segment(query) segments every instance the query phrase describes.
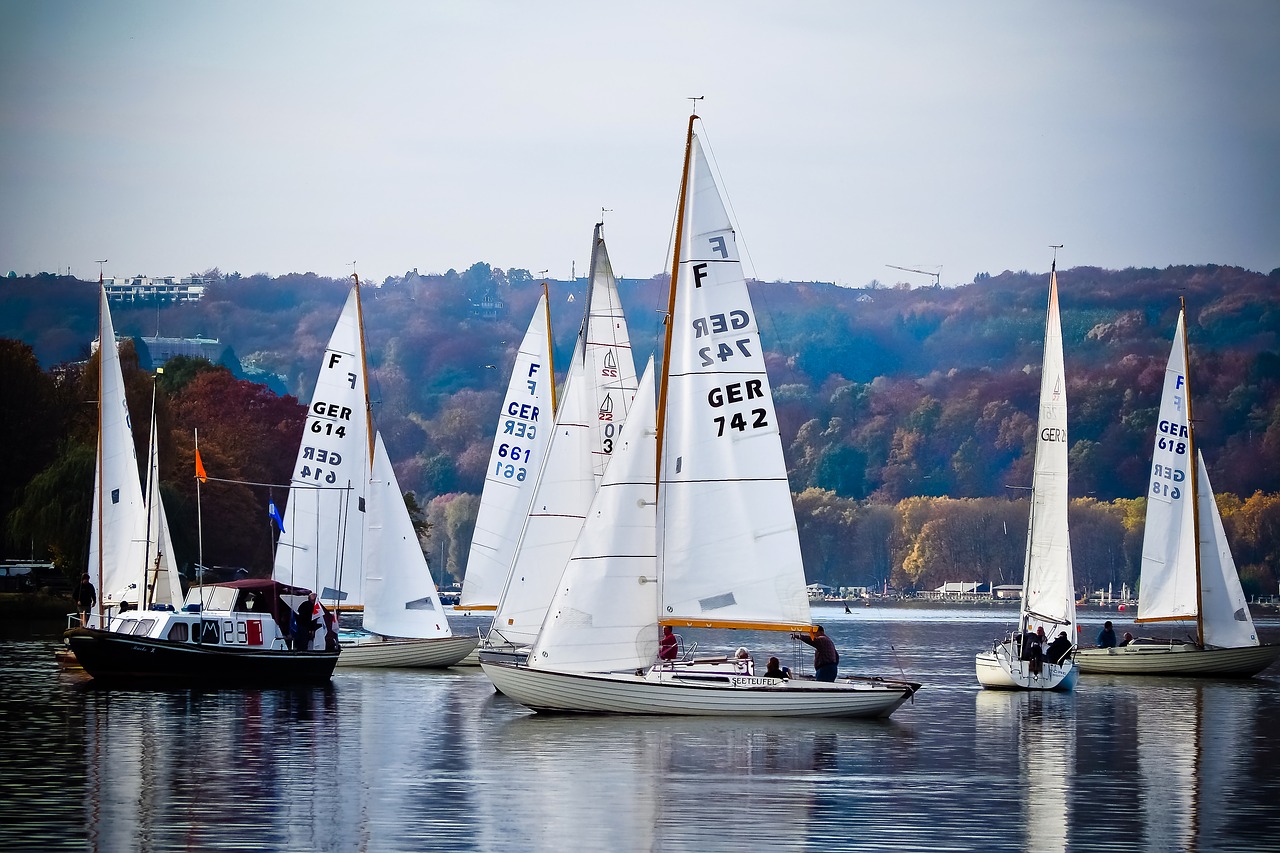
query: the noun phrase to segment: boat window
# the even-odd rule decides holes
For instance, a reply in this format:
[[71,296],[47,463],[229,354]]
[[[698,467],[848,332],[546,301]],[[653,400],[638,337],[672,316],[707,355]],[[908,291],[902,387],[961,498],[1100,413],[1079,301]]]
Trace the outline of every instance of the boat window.
[[111,626],[111,630],[116,633],[127,634],[132,634],[136,623],[134,619],[117,619]]
[[176,642],[187,642],[189,637],[188,624],[181,622],[177,622],[170,627],[167,637],[168,640]]
[[216,644],[220,642],[221,633],[219,623],[216,621],[209,620],[200,622],[201,630],[200,643]]
[[139,636],[148,636],[155,624],[155,619],[144,619],[136,621],[132,634]]

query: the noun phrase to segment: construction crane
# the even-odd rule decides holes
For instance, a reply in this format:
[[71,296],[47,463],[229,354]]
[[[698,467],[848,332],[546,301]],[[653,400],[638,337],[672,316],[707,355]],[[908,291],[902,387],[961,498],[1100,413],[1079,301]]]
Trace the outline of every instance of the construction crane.
[[934,288],[940,288],[940,273],[942,266],[938,265],[936,271],[931,271],[888,264],[886,264],[887,267],[909,272],[931,276],[934,280]]

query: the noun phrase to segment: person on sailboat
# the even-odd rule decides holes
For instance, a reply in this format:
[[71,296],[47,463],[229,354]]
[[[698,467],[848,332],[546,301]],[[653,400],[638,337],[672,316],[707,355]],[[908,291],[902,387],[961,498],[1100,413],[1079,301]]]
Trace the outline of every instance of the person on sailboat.
[[75,599],[79,613],[80,626],[87,626],[89,614],[97,600],[96,590],[91,582],[89,573],[84,573],[77,587]]
[[769,657],[765,677],[781,679],[789,679],[790,675],[789,669],[781,666],[778,657]]
[[1123,647],[1129,646],[1135,642],[1135,639],[1132,633],[1126,632],[1124,635],[1122,640],[1119,645]]
[[1117,639],[1112,622],[1108,620],[1104,623],[1104,627],[1097,637],[1096,645],[1100,648],[1115,648],[1117,645]]
[[815,625],[813,637],[797,633],[791,637],[815,648],[814,659],[815,678],[819,681],[835,682],[838,672],[839,655],[832,640],[826,635],[823,626]]
[[298,607],[296,611],[296,628],[294,632],[295,651],[310,651],[315,631],[314,614],[316,606],[316,596],[313,591]]
[[660,641],[659,648],[659,659],[665,661],[675,660],[678,656],[678,640],[670,626],[665,626],[663,630],[663,635]]
[[1067,633],[1062,630],[1048,647],[1045,653],[1045,658],[1051,663],[1059,666],[1070,650],[1072,645]]

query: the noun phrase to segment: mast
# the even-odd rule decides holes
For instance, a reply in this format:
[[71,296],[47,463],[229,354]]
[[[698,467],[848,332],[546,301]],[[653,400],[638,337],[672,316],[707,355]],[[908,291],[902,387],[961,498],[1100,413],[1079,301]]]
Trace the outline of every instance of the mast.
[[686,144],[677,212],[677,218],[669,292],[668,308],[665,319],[665,332],[662,370],[656,414],[656,442],[658,458],[656,469],[656,482],[660,483],[664,431],[665,425],[674,316],[676,304],[676,289],[682,245],[688,183],[692,150],[693,128],[697,116],[696,111],[689,117],[686,139]]
[[[156,383],[153,378],[153,392],[147,467],[148,471],[146,496],[147,504],[146,549],[145,554],[148,559],[150,554],[152,532],[151,527],[153,514],[151,508],[157,497],[158,484],[156,474],[157,463],[154,457],[157,452],[155,444],[156,440]],[[144,565],[144,581],[139,593],[139,610],[147,610],[152,602],[155,585],[158,581],[159,567],[161,559],[159,533],[157,529],[156,534],[156,554],[153,566]]]
[[553,422],[558,406],[554,362],[554,348],[552,334],[549,291],[548,282],[544,279],[543,285],[544,297],[547,307],[546,319],[547,329],[547,351],[550,376],[550,385]]
[[[99,320],[99,393],[97,443],[97,496],[98,504],[95,508],[97,519],[98,563],[97,567],[98,581],[97,592],[98,628],[105,627],[103,622],[104,570],[103,566],[104,538],[104,492],[105,486],[102,437],[103,429],[103,390],[105,386],[104,365],[103,360],[105,355],[104,314],[106,310],[106,299],[102,271],[100,265]],[[115,345],[114,338],[110,344]]]
[[363,314],[360,296],[360,282],[357,274],[353,272],[352,277],[355,283],[355,290],[357,321],[357,331],[359,343],[361,369],[364,382],[364,402],[368,448],[369,469],[372,470],[374,447],[374,433],[372,425],[371,403],[369,395],[368,372],[366,353],[366,344],[363,323]]
[[1189,382],[1190,364],[1185,304],[1185,297],[1180,297],[1180,314],[1179,321],[1182,326],[1184,350],[1184,387],[1188,434],[1187,447],[1190,469],[1190,492],[1192,507],[1194,568],[1196,579],[1196,613],[1197,643],[1204,647],[1203,600],[1203,587],[1201,577],[1201,558],[1199,492],[1198,484],[1199,466],[1194,437],[1194,424],[1192,408],[1192,396]]

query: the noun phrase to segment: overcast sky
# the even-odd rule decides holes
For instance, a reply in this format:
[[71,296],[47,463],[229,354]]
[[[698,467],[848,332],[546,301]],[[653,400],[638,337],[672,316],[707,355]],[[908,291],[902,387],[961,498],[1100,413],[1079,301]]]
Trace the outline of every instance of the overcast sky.
[[1116,268],[1211,262],[1270,272],[1280,256],[1280,2],[766,2],[212,2],[0,0],[0,272],[66,271],[92,278],[102,257],[107,274],[181,275],[216,267],[245,274],[303,271],[370,278],[465,268],[478,261],[566,278],[588,264],[591,229],[604,207],[609,252],[620,276],[645,277],[665,270],[690,96],[705,96],[699,108],[752,274],[762,279],[928,284],[931,277],[892,270],[887,264],[940,270],[944,285],[1008,269],[1048,270],[1052,243],[1063,243],[1060,265]]

